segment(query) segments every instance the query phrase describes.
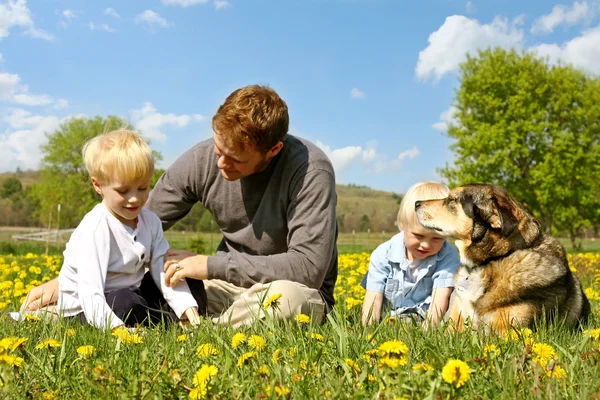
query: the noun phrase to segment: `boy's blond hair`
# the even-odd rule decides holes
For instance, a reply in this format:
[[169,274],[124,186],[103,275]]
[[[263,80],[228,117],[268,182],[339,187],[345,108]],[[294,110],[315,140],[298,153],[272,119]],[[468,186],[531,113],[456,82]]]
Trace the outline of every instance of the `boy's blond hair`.
[[449,193],[449,189],[446,185],[436,182],[418,182],[410,187],[404,196],[400,204],[397,220],[397,224],[400,230],[402,230],[417,223],[415,208],[415,202],[418,201],[433,199],[441,199],[447,197]]
[[154,161],[152,150],[139,133],[124,129],[120,129],[96,136],[85,144],[82,150],[84,164],[90,176],[105,184],[109,183],[116,179],[122,182],[133,182],[145,178],[150,178],[154,171]]

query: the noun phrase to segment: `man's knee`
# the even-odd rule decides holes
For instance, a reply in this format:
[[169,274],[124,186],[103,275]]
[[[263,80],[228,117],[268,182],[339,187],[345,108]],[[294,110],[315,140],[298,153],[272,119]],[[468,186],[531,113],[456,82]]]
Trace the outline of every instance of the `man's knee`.
[[299,314],[305,314],[311,317],[312,321],[321,322],[325,316],[325,303],[318,291],[296,282],[285,280],[278,280],[266,285],[266,293],[265,300],[276,294],[281,294],[282,296],[279,300],[279,311],[286,317],[292,317]]

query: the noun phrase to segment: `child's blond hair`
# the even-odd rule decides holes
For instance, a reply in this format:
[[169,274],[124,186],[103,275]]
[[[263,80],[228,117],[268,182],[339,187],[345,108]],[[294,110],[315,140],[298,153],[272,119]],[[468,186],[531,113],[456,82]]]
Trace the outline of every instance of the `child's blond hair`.
[[401,201],[397,218],[397,224],[400,230],[402,230],[417,223],[415,208],[415,202],[418,201],[433,199],[441,199],[447,197],[449,193],[449,189],[446,185],[436,182],[418,182],[410,187]]
[[90,176],[105,184],[109,183],[116,179],[123,182],[133,182],[145,178],[150,178],[154,170],[154,161],[152,150],[139,133],[124,129],[120,129],[96,136],[85,144],[82,150],[84,164]]

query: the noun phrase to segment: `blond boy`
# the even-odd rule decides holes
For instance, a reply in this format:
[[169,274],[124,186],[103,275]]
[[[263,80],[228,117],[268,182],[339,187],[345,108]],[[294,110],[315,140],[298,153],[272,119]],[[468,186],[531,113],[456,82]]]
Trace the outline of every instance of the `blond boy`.
[[[73,233],[64,252],[64,263],[59,275],[58,312],[65,317],[75,317],[99,328],[113,328],[150,322],[171,321],[184,316],[194,323],[198,322],[198,303],[184,281],[171,289],[164,284],[163,258],[169,247],[162,230],[159,218],[152,212],[143,208],[148,198],[151,178],[154,170],[154,162],[151,149],[138,133],[127,130],[118,130],[97,136],[86,143],[82,151],[84,162],[94,188],[102,197],[102,202],[97,205],[86,215]],[[164,298],[172,310],[165,311],[160,304]],[[144,273],[147,266],[150,275]]]
[[458,253],[454,247],[445,241],[445,238],[421,226],[416,219],[415,202],[421,200],[445,198],[449,191],[446,186],[435,182],[420,182],[409,188],[401,203],[398,215],[398,226],[402,231],[380,246],[372,253],[368,272],[363,281],[366,291],[363,307],[362,320],[364,325],[380,320],[383,308],[390,309],[392,316],[413,318],[424,322],[426,326],[437,326],[447,310],[450,296],[453,290],[453,276],[460,263]]

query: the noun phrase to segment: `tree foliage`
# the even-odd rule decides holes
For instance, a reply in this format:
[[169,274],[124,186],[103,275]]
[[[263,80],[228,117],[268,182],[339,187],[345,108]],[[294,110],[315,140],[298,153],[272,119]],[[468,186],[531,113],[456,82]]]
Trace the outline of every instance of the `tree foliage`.
[[530,53],[519,53],[498,48],[480,51],[476,57],[469,56],[461,66],[459,79],[460,85],[455,98],[456,122],[450,124],[447,135],[456,141],[450,146],[455,155],[455,162],[439,171],[452,186],[474,182],[500,184],[536,214],[546,231],[553,229],[562,232],[568,232],[573,242],[581,229],[598,223],[600,216],[600,126],[600,79],[586,75],[570,66],[560,65],[554,66]]
[[[45,224],[49,221],[57,221],[58,206],[60,203],[60,228],[75,227],[87,212],[91,210],[100,200],[93,188],[83,162],[81,151],[86,142],[96,136],[115,129],[124,128],[124,122],[121,118],[114,116],[103,118],[98,116],[94,118],[74,118],[64,122],[54,133],[47,133],[48,143],[42,146],[43,159],[42,160],[41,183],[33,186],[30,195],[37,205],[35,213],[41,222]],[[152,182],[155,183],[159,175],[165,171],[160,170],[155,172]],[[160,160],[160,153],[154,152],[155,158]],[[53,222],[53,228],[59,222]]]

